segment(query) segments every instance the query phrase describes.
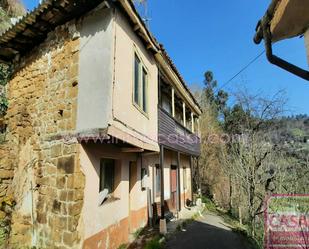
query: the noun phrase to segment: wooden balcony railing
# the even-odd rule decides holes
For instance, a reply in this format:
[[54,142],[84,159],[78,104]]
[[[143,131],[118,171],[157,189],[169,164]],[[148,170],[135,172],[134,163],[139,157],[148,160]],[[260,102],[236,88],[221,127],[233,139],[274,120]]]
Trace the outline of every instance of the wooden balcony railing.
[[160,107],[158,109],[159,134],[158,135],[159,144],[169,148],[175,150],[188,154],[195,156],[200,156],[200,138],[195,134],[190,131],[177,121],[167,112]]

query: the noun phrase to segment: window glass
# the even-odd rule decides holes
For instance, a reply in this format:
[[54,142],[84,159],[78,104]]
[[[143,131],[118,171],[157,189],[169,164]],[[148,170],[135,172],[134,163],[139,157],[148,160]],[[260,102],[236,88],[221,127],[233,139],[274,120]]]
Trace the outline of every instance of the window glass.
[[170,114],[172,114],[172,106],[170,101],[166,95],[164,94],[162,97],[162,108]]
[[114,192],[114,186],[115,168],[115,161],[111,159],[102,159],[100,165],[100,192],[104,190],[105,189],[107,189],[109,194]]
[[146,168],[141,168],[141,187],[142,191],[146,189],[147,173],[147,172]]
[[141,61],[137,55],[135,55],[134,68],[134,94],[133,99],[134,97],[134,102],[140,109],[146,113],[148,112],[148,76],[147,71],[143,65]]
[[135,57],[134,74],[134,102],[138,105],[140,105],[140,82],[140,61],[138,57],[136,55]]
[[142,79],[142,83],[143,97],[143,111],[147,113],[147,73],[145,69],[143,69]]

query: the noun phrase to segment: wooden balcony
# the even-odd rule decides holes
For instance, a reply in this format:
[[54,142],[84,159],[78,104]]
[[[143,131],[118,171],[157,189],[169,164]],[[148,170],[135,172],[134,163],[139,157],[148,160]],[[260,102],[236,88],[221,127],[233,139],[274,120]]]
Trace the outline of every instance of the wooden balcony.
[[176,151],[179,151],[183,153],[195,156],[200,156],[200,139],[197,135],[193,133],[173,118],[170,114],[160,107],[158,109],[158,115],[159,129],[158,136],[159,144]]

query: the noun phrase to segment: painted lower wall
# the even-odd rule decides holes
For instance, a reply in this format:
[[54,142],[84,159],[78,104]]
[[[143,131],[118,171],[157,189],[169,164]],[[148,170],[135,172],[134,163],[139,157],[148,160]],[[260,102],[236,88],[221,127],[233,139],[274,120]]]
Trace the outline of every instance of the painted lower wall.
[[117,249],[122,245],[128,243],[130,240],[130,233],[127,231],[130,231],[130,222],[134,221],[135,230],[145,225],[144,222],[141,226],[141,221],[145,221],[145,218],[147,218],[147,207],[137,211],[133,211],[130,218],[129,217],[125,218],[101,231],[98,233],[86,239],[83,246],[84,249],[93,249],[98,248],[103,249],[108,248]]
[[[118,248],[121,244],[129,242],[130,235],[139,228],[144,226],[148,223],[147,206],[147,191],[141,189],[141,167],[146,167],[153,164],[153,158],[145,156],[141,157],[136,153],[123,153],[120,148],[113,145],[106,145],[90,143],[80,145],[80,163],[86,179],[84,193],[84,204],[82,212],[83,225],[80,229],[84,239],[84,248],[107,248]],[[114,196],[116,199],[112,201],[106,201],[103,205],[99,205],[99,170],[101,158],[108,158],[116,160],[115,180],[115,189]],[[135,180],[133,182],[133,186],[129,195],[129,168],[130,162],[136,162],[137,164]],[[146,179],[147,187],[149,184],[149,179]]]
[[[123,153],[120,147],[112,145],[105,145],[92,143],[80,144],[80,160],[81,168],[85,176],[84,203],[82,214],[82,224],[79,229],[84,241],[83,248],[96,249],[96,248],[109,249],[118,248],[121,244],[129,242],[132,234],[139,228],[146,226],[148,221],[148,212],[147,191],[142,189],[141,172],[142,167],[147,170],[147,176],[145,182],[145,187],[150,190],[149,192],[151,200],[159,203],[160,199],[155,190],[156,183],[155,178],[155,168],[159,161],[159,154],[143,155],[135,153]],[[99,177],[100,159],[107,158],[116,160],[114,201],[107,200],[103,205],[99,205]],[[180,160],[180,174],[181,206],[183,210],[186,200],[191,198],[190,163],[190,156],[181,155]],[[175,212],[176,210],[171,207],[171,200],[170,173],[171,165],[177,165],[177,153],[169,150],[165,150],[164,177],[165,198],[166,204],[170,211]],[[136,162],[136,168],[135,175],[130,192],[129,172],[130,162]],[[184,171],[186,171],[187,179],[184,178]],[[184,189],[184,180],[188,181]]]

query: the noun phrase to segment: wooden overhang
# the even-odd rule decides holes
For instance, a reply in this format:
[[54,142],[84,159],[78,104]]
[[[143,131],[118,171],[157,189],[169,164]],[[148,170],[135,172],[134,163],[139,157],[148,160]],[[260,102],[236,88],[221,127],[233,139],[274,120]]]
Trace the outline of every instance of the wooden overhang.
[[294,37],[304,34],[309,27],[309,0],[272,0],[271,3],[264,16],[258,24],[257,28],[257,32],[255,42],[258,43],[263,39],[262,35],[262,31],[260,27],[262,22],[266,20],[269,23],[271,36],[271,41],[275,42]]
[[278,2],[271,23],[272,42],[274,42],[289,38],[290,38],[304,34],[309,27],[309,0],[282,0]]
[[22,56],[46,39],[48,33],[53,30],[58,26],[64,24],[69,21],[86,13],[97,6],[102,0],[59,0],[45,0],[35,9],[20,19],[17,23],[1,34],[0,39],[0,60],[5,63],[11,62],[18,54]]
[[269,62],[301,78],[305,80],[309,81],[309,71],[291,63],[281,58],[273,53],[272,43],[304,34],[309,27],[309,0],[272,0],[265,14],[258,23],[256,28],[256,32],[253,39],[256,44],[260,44],[264,40],[266,55]]

